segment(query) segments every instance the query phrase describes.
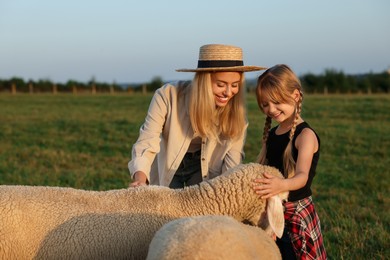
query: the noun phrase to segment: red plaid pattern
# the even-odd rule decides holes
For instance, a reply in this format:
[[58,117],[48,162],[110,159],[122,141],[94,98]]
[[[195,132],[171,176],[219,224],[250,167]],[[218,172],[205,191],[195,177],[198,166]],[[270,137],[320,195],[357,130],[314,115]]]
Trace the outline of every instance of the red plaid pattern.
[[327,259],[326,252],[323,243],[323,239],[320,226],[320,221],[313,204],[311,196],[304,199],[293,202],[287,202],[284,204],[285,208],[285,215],[286,225],[297,259]]

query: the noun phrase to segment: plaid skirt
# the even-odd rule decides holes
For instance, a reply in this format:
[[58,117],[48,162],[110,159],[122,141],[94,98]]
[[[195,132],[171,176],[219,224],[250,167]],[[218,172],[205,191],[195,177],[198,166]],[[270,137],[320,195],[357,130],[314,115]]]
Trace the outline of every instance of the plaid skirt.
[[284,203],[285,211],[284,215],[287,229],[297,259],[327,259],[327,255],[324,247],[319,218],[314,207],[311,196],[310,196],[301,200],[293,202],[288,202]]

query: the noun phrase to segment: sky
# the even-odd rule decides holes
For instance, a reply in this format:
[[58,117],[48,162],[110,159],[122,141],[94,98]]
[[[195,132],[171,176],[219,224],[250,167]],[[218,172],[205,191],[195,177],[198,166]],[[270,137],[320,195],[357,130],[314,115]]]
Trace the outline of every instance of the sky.
[[[252,0],[198,0],[194,1],[176,0],[149,1],[117,0],[0,0],[0,79],[19,77],[27,81],[44,79],[65,83],[69,80],[87,82],[93,79],[99,82],[132,83],[148,82],[159,76],[163,81],[191,79],[194,73],[176,72],[178,68],[196,68],[200,46],[211,43],[235,45],[243,49],[245,64],[269,67],[279,63],[286,63],[299,75],[308,73],[321,74],[328,68],[350,74],[381,72],[390,69],[390,0],[329,0],[325,1],[301,0],[274,0],[270,1]],[[248,72],[246,78],[256,78],[262,72]]]

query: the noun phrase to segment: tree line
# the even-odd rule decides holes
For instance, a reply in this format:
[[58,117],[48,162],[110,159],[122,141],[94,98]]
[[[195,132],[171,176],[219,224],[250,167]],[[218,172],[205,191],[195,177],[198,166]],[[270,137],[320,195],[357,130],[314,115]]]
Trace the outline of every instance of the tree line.
[[0,92],[19,93],[69,93],[110,93],[143,92],[148,92],[153,91],[162,85],[164,81],[159,77],[155,77],[149,82],[134,84],[119,84],[115,82],[111,83],[101,82],[97,82],[93,77],[89,82],[84,82],[73,80],[69,80],[65,83],[59,83],[46,79],[36,81],[32,80],[24,81],[24,79],[19,77],[13,77],[9,79],[0,79]]
[[[65,83],[57,83],[47,79],[35,81],[31,80],[25,81],[17,76],[9,79],[0,79],[0,92],[17,93],[81,93],[115,93],[152,92],[164,84],[162,77],[155,77],[149,82],[133,84],[123,84],[98,82],[93,78],[87,82],[81,82],[74,80],[69,80]],[[322,93],[326,94],[331,93],[390,93],[390,70],[379,73],[369,73],[354,75],[348,75],[341,71],[330,69],[326,69],[324,73],[318,74],[308,73],[300,76],[301,82],[306,93]],[[247,80],[247,87],[249,91],[253,91],[256,84],[256,79]]]
[[306,92],[313,93],[390,93],[390,70],[379,73],[370,73],[355,75],[347,75],[340,71],[332,69],[327,69],[322,75],[315,75],[311,73],[306,74],[300,77],[303,86]]

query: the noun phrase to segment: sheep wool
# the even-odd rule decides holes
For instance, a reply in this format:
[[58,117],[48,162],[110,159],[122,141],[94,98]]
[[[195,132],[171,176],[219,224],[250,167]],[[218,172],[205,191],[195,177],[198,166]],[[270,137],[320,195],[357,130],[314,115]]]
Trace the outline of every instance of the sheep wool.
[[275,260],[282,259],[279,249],[274,241],[265,231],[258,227],[246,225],[228,216],[211,216],[200,216],[177,219],[165,224],[161,229],[157,231],[150,244],[147,260],[170,260],[174,259],[189,260],[197,259],[202,260],[212,259],[215,260],[234,260],[238,259],[245,260]]
[[[170,221],[184,217],[207,215],[228,215],[239,221],[261,226],[265,229],[270,227],[283,230],[284,222],[277,224],[283,217],[282,199],[287,199],[287,193],[279,194],[275,203],[259,199],[252,188],[252,180],[261,176],[265,172],[279,176],[283,175],[275,168],[251,163],[240,165],[213,179],[182,189],[175,190],[160,186],[144,186],[133,188],[104,191],[90,191],[72,188],[33,186],[18,186],[4,185],[0,186],[0,259],[146,259],[149,244],[157,230]],[[268,211],[275,211],[265,213],[267,204]]]

